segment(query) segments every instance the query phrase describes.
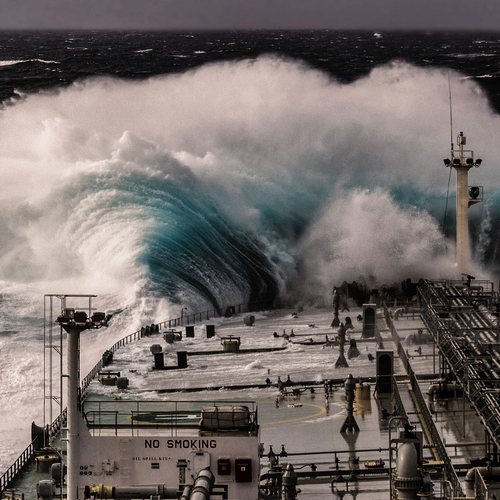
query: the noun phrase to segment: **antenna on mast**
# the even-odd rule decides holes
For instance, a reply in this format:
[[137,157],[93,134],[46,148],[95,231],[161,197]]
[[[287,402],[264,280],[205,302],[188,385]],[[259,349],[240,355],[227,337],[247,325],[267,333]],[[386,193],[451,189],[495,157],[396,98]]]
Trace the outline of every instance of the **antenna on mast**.
[[[449,102],[449,106],[450,128],[450,133],[451,153],[453,159],[453,152],[454,148],[453,139],[453,123],[452,104],[451,81],[450,74],[448,71]],[[443,218],[442,228],[443,232],[443,245],[446,246],[444,242],[445,236],[445,226],[448,206],[451,177],[452,169],[450,169],[447,188],[445,208]]]
[[449,101],[449,105],[450,125],[450,137],[451,149],[453,155],[454,144],[453,143],[453,125],[452,104],[452,100],[451,83],[450,74],[448,71]]

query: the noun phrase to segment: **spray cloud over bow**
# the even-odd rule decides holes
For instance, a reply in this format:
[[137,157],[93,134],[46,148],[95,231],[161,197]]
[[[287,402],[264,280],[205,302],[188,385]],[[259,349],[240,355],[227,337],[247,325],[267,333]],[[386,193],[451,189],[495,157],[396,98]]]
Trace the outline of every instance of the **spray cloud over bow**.
[[[91,79],[57,92],[31,96],[14,106],[4,108],[0,117],[2,172],[4,183],[0,277],[6,283],[55,283],[100,293],[118,294],[120,301],[130,304],[149,296],[170,304],[187,304],[194,309],[277,295],[330,294],[332,284],[364,278],[375,285],[409,278],[450,276],[453,246],[443,242],[440,227],[449,172],[440,163],[449,151],[448,74],[436,69],[424,69],[397,62],[376,68],[366,77],[346,86],[298,62],[263,56],[255,60],[212,64],[184,73],[135,82],[112,79]],[[493,158],[499,120],[488,107],[487,100],[473,83],[452,74],[457,122],[461,119],[471,142],[484,159]],[[494,266],[495,251],[489,234],[495,230],[498,216],[489,207],[490,224],[482,227],[476,250],[484,270]],[[484,168],[474,172],[476,184],[498,185],[499,172]]]

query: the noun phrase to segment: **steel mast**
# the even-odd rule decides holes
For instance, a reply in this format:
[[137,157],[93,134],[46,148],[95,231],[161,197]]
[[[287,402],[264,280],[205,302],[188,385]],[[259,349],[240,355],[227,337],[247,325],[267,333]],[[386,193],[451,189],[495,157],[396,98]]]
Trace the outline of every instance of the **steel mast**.
[[451,149],[451,159],[444,159],[445,166],[455,168],[457,178],[456,197],[456,260],[459,273],[469,275],[470,255],[469,228],[468,214],[470,206],[483,200],[483,186],[468,186],[468,173],[471,167],[479,167],[483,161],[479,158],[474,161],[474,156],[473,151],[464,149],[466,142],[466,138],[461,131],[457,138],[457,143],[458,149],[455,149],[453,143]]
[[[56,321],[67,334],[67,372],[64,376],[68,378],[67,385],[67,466],[68,470],[66,479],[67,489],[67,500],[78,500],[78,486],[79,462],[80,458],[79,454],[81,423],[82,419],[80,411],[81,407],[80,380],[80,335],[83,330],[100,328],[107,325],[112,316],[99,312],[93,312],[92,299],[96,295],[61,295],[62,310]],[[77,311],[73,308],[68,308],[66,301],[67,297],[88,298],[88,306],[87,311],[83,310]]]

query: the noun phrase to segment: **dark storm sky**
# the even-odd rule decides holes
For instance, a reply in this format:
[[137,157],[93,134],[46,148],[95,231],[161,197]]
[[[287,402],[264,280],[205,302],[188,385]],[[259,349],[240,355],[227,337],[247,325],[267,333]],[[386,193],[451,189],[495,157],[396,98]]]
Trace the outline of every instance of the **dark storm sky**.
[[500,30],[500,1],[495,0],[284,0],[0,0],[0,29],[210,29],[299,29],[329,28],[334,29],[453,29]]

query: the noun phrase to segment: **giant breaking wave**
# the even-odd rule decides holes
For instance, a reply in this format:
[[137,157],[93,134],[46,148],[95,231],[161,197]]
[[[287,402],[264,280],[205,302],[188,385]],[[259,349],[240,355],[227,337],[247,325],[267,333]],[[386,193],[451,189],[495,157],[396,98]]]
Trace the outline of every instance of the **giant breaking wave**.
[[[99,78],[79,82],[63,90],[30,96],[0,113],[0,168],[2,172],[0,278],[2,284],[4,328],[0,337],[2,356],[2,400],[7,401],[6,414],[22,407],[34,419],[41,409],[25,402],[37,399],[43,381],[40,355],[26,357],[25,344],[41,349],[41,315],[43,293],[95,293],[102,296],[102,308],[116,310],[114,325],[106,332],[86,335],[82,373],[86,372],[110,343],[150,322],[178,316],[181,306],[192,312],[251,300],[268,299],[326,301],[334,284],[362,279],[371,287],[408,278],[453,276],[453,245],[446,236],[452,226],[442,225],[449,174],[440,160],[450,154],[448,77],[453,85],[455,129],[464,131],[484,161],[481,169],[473,171],[474,184],[485,185],[486,202],[472,209],[475,270],[479,276],[492,277],[497,273],[499,170],[494,168],[500,121],[477,86],[459,75],[396,62],[374,69],[367,77],[346,86],[296,61],[262,57],[252,60],[208,65],[185,73],[136,82]],[[10,419],[5,432],[6,450],[25,431],[25,423]]]
[[[133,82],[110,79],[91,79],[55,93],[31,96],[23,102],[2,111],[0,122],[3,189],[1,228],[0,278],[9,283],[57,283],[108,294],[129,289],[129,301],[146,296],[196,308],[228,304],[267,297],[328,296],[332,283],[363,278],[371,285],[423,276],[450,276],[453,246],[440,235],[449,172],[439,162],[449,152],[448,73],[396,63],[374,69],[369,76],[349,85],[341,85],[325,75],[296,62],[269,57],[253,60],[209,65],[183,74]],[[452,74],[457,127],[464,130],[487,163],[494,158],[499,122],[476,85]],[[484,274],[494,272],[498,242],[491,240],[497,217],[492,202],[499,194],[493,190],[483,208],[474,209],[476,218],[485,221],[475,232],[477,264]],[[495,187],[498,174],[489,165],[473,172],[476,183]]]

